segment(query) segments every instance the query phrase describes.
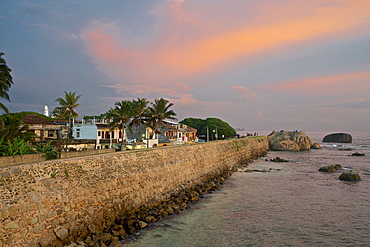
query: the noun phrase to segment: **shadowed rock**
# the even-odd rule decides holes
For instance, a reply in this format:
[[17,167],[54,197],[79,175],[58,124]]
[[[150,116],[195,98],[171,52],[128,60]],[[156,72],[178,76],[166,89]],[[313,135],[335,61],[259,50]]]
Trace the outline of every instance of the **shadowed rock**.
[[322,146],[318,143],[313,143],[311,147],[311,149],[322,149]]
[[356,152],[351,155],[352,156],[365,156],[365,154]]
[[261,172],[262,173],[269,172],[269,170],[261,169],[246,169],[245,171],[246,173]]
[[352,170],[346,170],[342,172],[342,173],[339,177],[340,180],[344,180],[351,181],[355,180],[355,181],[357,180],[361,180],[360,176],[358,175],[356,171]]
[[277,157],[273,159],[270,159],[271,162],[289,162],[289,160],[286,160],[279,157]]
[[319,169],[320,172],[334,172],[339,169],[341,169],[341,165],[337,164],[330,164],[332,165],[324,166],[320,168]]
[[350,134],[344,133],[336,133],[327,135],[323,138],[323,142],[343,143],[352,143],[352,136]]

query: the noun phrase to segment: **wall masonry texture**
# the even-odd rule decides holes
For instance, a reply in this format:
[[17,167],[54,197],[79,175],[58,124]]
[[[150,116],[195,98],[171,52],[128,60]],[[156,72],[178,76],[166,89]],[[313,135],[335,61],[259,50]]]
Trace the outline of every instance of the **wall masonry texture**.
[[[14,165],[19,164],[35,163],[45,161],[46,159],[43,153],[39,153],[35,154],[20,155],[8,156],[4,156],[0,157],[0,168]],[[98,149],[96,150],[90,150],[79,152],[75,152],[59,153],[59,157],[64,159],[65,158],[77,157],[82,156],[101,154],[115,152],[115,149]]]
[[101,231],[111,225],[116,218],[123,217],[125,211],[134,209],[153,200],[162,200],[168,197],[174,190],[193,184],[200,183],[222,170],[230,169],[237,165],[260,155],[268,150],[268,141],[266,137],[246,138],[190,145],[165,147],[138,151],[125,151],[112,154],[76,158],[9,167],[0,169],[0,247],[11,246],[62,246],[66,243],[75,240],[85,231]]

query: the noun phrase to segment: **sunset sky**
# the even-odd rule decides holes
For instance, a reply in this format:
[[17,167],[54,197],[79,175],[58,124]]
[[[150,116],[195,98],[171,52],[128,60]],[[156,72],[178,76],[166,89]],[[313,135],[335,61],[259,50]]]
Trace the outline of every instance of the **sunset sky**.
[[250,131],[286,130],[327,131],[370,131],[370,0],[258,0],[134,0],[78,1],[74,0],[54,1],[3,0],[0,9],[0,50],[12,71],[14,84],[9,92],[11,103],[1,100],[11,112],[28,111],[42,112],[45,104],[52,110],[57,104],[54,99],[64,96],[64,91],[71,91],[81,95],[80,106],[77,110],[81,117],[85,115],[98,115],[113,107],[115,102],[128,99],[145,98],[151,100],[163,97],[172,102],[179,121],[187,117],[205,118],[210,117],[220,118],[237,128],[244,128]]

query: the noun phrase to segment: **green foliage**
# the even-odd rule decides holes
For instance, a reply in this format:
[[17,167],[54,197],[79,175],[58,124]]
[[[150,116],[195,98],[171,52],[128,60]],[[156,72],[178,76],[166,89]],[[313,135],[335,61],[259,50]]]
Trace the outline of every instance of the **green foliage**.
[[53,147],[51,144],[51,141],[50,141],[45,144],[41,144],[41,143],[34,147],[38,152],[44,153],[44,158],[45,156],[46,160],[54,159],[58,158],[59,151],[53,150],[54,145]]
[[24,141],[26,140],[19,138],[21,137],[18,137],[13,140],[10,140],[4,141],[4,138],[0,139],[0,156],[7,156],[18,155],[29,154],[34,153],[33,150],[32,146],[29,145],[29,141]]
[[141,136],[140,132],[141,130],[140,126],[145,125],[149,127],[154,130],[153,133],[162,125],[165,119],[175,119],[176,113],[170,109],[173,105],[173,103],[169,103],[169,101],[163,98],[155,99],[154,102],[150,102],[144,98],[138,98],[135,100],[129,101],[127,100],[116,102],[114,108],[112,108],[104,114],[108,118],[112,119],[110,126],[112,129],[116,127],[119,129],[124,131],[127,125],[131,133],[133,127],[138,130],[140,138]]
[[133,100],[131,104],[132,114],[132,118],[129,124],[130,127],[135,126],[139,133],[139,136],[141,136],[140,129],[140,125],[142,124],[146,124],[146,122],[148,110],[147,105],[150,103],[144,98],[137,98],[137,100]]
[[[13,79],[10,73],[12,71],[7,65],[5,60],[2,56],[5,54],[1,52],[0,53],[0,98],[3,98],[10,102],[10,99],[8,93],[7,93],[13,84]],[[7,112],[8,114],[8,110],[7,108],[4,104],[0,102],[0,109],[4,110],[6,114]]]
[[[23,112],[12,113],[6,114],[9,116],[11,116],[17,119],[21,119],[26,116],[29,115],[34,115],[45,119],[51,121],[55,120],[54,119],[50,117],[48,117],[42,114],[36,112],[28,111],[21,111]],[[2,115],[1,118],[3,118],[7,115]]]
[[173,103],[169,103],[169,101],[165,99],[161,98],[162,99],[155,99],[154,103],[152,102],[151,101],[151,106],[148,107],[148,111],[147,115],[148,125],[149,126],[155,131],[157,131],[159,127],[163,124],[163,121],[167,119],[176,120],[175,116],[177,115],[174,111],[169,109],[173,106]]
[[107,115],[106,114],[103,114],[99,115],[90,115],[92,116],[86,115],[82,118],[86,121],[93,119],[103,119],[107,118]]
[[129,124],[130,120],[133,116],[133,111],[132,106],[133,108],[133,104],[131,101],[125,100],[124,101],[116,102],[115,104],[115,108],[109,110],[105,115],[110,118],[112,118],[112,122],[109,125],[112,129],[116,127],[121,131],[123,131],[122,136],[123,138],[124,136],[125,124]]
[[228,137],[236,135],[236,133],[235,129],[231,127],[228,123],[221,120],[222,119],[214,118],[201,119],[195,118],[187,118],[183,120],[180,123],[187,125],[194,128],[198,130],[197,134],[200,135],[206,135],[207,133],[207,128],[208,126],[209,134],[210,136],[214,136],[217,127],[217,133],[220,138],[223,134],[226,137]]
[[13,142],[14,139],[18,138],[18,137],[27,141],[31,141],[34,137],[34,133],[32,132],[27,132],[28,128],[28,125],[24,124],[19,115],[13,114],[7,114],[1,116],[0,132],[0,136],[5,140],[3,141],[9,141]]
[[69,124],[68,123],[69,129],[67,137],[65,150],[69,149],[68,148],[68,139],[73,138],[72,133],[72,128],[71,119],[74,119],[79,117],[78,113],[74,110],[79,106],[78,101],[81,96],[80,94],[76,96],[76,92],[68,92],[64,91],[65,95],[65,98],[57,98],[55,101],[59,103],[60,106],[57,107],[53,110],[52,115],[58,119],[68,120]]
[[66,119],[78,118],[78,113],[74,110],[80,105],[77,103],[81,95],[76,96],[76,92],[66,92],[65,90],[65,98],[57,98],[55,101],[59,103],[60,106],[55,108],[53,112],[57,118],[64,119],[68,120]]

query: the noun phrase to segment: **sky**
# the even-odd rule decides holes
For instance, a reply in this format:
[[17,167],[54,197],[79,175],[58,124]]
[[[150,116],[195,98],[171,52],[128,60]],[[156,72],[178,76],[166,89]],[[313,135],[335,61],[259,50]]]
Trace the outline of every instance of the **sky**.
[[85,115],[100,115],[112,107],[117,101],[145,98],[151,101],[162,97],[172,102],[179,121],[188,117],[201,118],[216,117],[228,122],[233,128],[243,128],[249,131],[288,130],[322,131],[333,132],[370,131],[370,0],[195,0],[70,0],[56,1],[0,0],[0,51],[11,69],[14,83],[9,92],[11,103],[1,100],[11,112],[34,111],[42,113],[45,105],[51,110],[58,106],[54,99],[64,96],[64,91],[71,92],[81,95],[77,111],[81,118]]

